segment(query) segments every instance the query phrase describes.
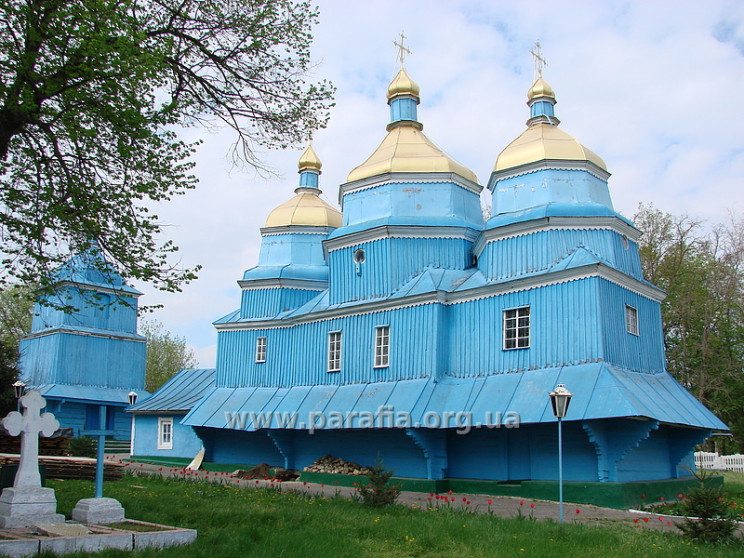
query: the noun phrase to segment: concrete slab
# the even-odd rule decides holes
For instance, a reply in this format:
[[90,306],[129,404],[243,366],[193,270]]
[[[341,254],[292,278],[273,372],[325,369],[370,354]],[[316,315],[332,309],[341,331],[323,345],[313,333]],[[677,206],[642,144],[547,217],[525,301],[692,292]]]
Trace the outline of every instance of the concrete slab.
[[[125,525],[114,527],[66,523],[66,527],[84,529],[88,534],[77,536],[63,536],[41,535],[28,528],[0,531],[0,556],[36,556],[42,552],[49,551],[59,555],[80,552],[97,552],[110,548],[130,551],[134,549],[155,548],[160,549],[172,546],[193,543],[197,537],[197,531],[192,529],[184,529],[134,520],[124,520]],[[127,529],[127,524],[131,524],[133,529]]]
[[149,533],[143,532],[133,532],[134,542],[134,550],[139,550],[149,548],[156,548],[160,549],[173,546],[189,544],[195,542],[197,537],[197,531],[192,529],[180,529],[176,530]]
[[21,488],[13,487],[3,489],[0,499],[0,528],[10,529],[27,527],[39,523],[62,523],[66,520],[63,515],[55,513],[57,504],[53,488],[31,487]]
[[56,554],[68,554],[78,552],[99,552],[106,549],[133,550],[133,538],[131,533],[115,533],[117,534],[96,535],[92,535],[80,537],[64,537],[40,539],[39,544],[39,552],[52,552]]
[[35,556],[39,554],[39,541],[36,539],[32,540],[6,540],[0,541],[0,556],[17,557]]
[[117,500],[112,498],[88,498],[79,500],[72,512],[72,519],[81,523],[89,524],[104,525],[121,522],[125,520],[125,513],[123,508]]
[[57,537],[83,536],[91,534],[91,531],[84,525],[77,523],[44,523],[34,525],[34,530],[43,535]]

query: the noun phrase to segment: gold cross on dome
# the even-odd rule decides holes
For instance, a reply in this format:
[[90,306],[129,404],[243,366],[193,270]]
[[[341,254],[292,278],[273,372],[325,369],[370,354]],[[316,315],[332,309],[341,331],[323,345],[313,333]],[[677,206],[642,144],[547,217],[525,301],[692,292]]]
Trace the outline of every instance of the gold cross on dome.
[[401,69],[404,69],[405,65],[405,54],[413,54],[404,44],[406,37],[403,31],[401,31],[400,36],[400,42],[396,41],[393,41],[394,45],[398,48],[398,52],[397,59],[400,61]]
[[542,55],[541,46],[539,39],[535,44],[535,49],[530,50],[530,53],[533,55],[535,63],[534,75],[533,77],[535,80],[542,77],[543,68],[547,65],[547,61],[545,59]]

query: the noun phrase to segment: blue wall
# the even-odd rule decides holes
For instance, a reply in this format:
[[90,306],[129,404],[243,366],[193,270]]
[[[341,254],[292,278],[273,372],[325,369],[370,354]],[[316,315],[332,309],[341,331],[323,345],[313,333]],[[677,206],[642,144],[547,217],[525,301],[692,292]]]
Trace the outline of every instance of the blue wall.
[[[439,305],[430,304],[391,311],[365,314],[296,325],[292,327],[249,331],[219,331],[218,336],[217,369],[216,383],[217,387],[280,386],[326,384],[339,384],[416,378],[435,374],[439,360],[437,331],[442,325]],[[390,367],[374,369],[374,342],[375,326],[390,325]],[[327,342],[329,332],[342,330],[342,359],[341,372],[327,373]],[[256,337],[267,337],[267,359],[265,363],[254,363]]]
[[518,236],[513,236],[489,242],[478,256],[478,267],[487,278],[502,280],[516,278],[525,275],[547,270],[581,246],[600,256],[613,267],[637,279],[643,279],[637,244],[631,240],[623,241],[623,235],[613,230],[601,229],[559,229],[555,230],[535,232]]
[[113,339],[107,337],[56,331],[48,335],[22,340],[20,346],[21,355],[20,366],[24,381],[33,385],[57,383],[137,390],[144,389],[144,377],[146,345],[143,338]]
[[344,194],[342,203],[343,213],[343,226],[350,226],[392,217],[421,219],[428,218],[452,219],[452,224],[461,224],[463,219],[477,228],[482,227],[482,216],[479,194],[450,182],[427,182],[419,180],[407,182],[387,182],[375,187],[353,190]]
[[[372,465],[379,458],[400,477],[428,478],[427,453],[402,429],[367,429],[321,430],[312,434],[298,430],[244,432],[237,430],[219,430],[198,428],[208,443],[208,459],[217,462],[253,465],[262,462],[301,470],[327,454],[365,466]],[[502,481],[513,480],[558,480],[557,423],[523,425],[519,428],[478,428],[461,435],[454,428],[442,432],[444,469],[438,478],[476,478]],[[603,420],[609,435],[617,440],[626,439],[629,445],[616,454],[617,461],[613,461],[613,480],[618,482],[644,480],[655,480],[688,475],[689,471],[674,469],[680,457],[669,454],[679,436],[686,437],[684,430],[662,426],[643,439],[634,441],[626,437],[624,420]],[[598,454],[603,450],[591,442],[580,421],[563,421],[564,479],[568,481],[608,481],[600,475]]]
[[276,316],[278,313],[299,307],[314,297],[318,295],[318,291],[302,289],[282,288],[270,288],[268,289],[244,289],[241,296],[241,318],[263,318]]
[[56,290],[54,294],[45,297],[51,304],[72,306],[77,310],[67,313],[50,306],[39,304],[35,305],[31,331],[35,332],[62,325],[69,325],[75,327],[84,327],[121,332],[135,333],[137,324],[137,302],[135,298],[119,295],[114,295],[68,287],[63,287]]
[[[367,299],[383,296],[391,293],[426,268],[465,269],[472,266],[472,242],[456,238],[384,238],[336,250],[329,253],[330,279],[330,304]],[[360,248],[365,250],[365,262],[358,266],[359,274],[353,260],[354,251]]]
[[[327,236],[327,230],[323,228],[321,233],[297,233],[287,232],[280,234],[263,233],[259,261],[259,266],[277,266],[291,263],[295,265],[325,265],[325,256],[323,251],[322,242]],[[290,226],[284,228],[292,230]]]
[[602,180],[584,170],[555,169],[554,168],[520,175],[500,180],[495,184],[489,184],[489,188],[493,191],[492,207],[494,215],[518,211],[552,203],[593,203],[613,208],[606,180]]
[[[134,456],[155,456],[170,457],[193,458],[200,451],[202,444],[192,427],[179,424],[184,415],[176,414],[151,415],[138,414],[134,416],[135,423]],[[157,449],[158,435],[158,417],[173,418],[173,449]]]

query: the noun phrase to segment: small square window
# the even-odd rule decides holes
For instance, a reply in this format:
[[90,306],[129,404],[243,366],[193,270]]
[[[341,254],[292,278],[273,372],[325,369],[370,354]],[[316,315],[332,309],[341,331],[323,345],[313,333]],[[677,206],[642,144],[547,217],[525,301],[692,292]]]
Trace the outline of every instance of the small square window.
[[160,417],[158,420],[158,432],[157,449],[162,450],[168,450],[173,448],[173,418]]
[[328,348],[327,371],[330,372],[337,372],[341,370],[342,331],[337,331],[328,333]]
[[266,361],[267,342],[267,337],[259,337],[256,339],[255,362],[257,363],[261,363]]
[[625,315],[626,331],[631,334],[638,336],[639,334],[638,314],[637,309],[631,306],[627,305],[625,307]]
[[530,307],[523,307],[504,311],[503,316],[503,350],[509,350],[514,349],[529,348],[530,344]]
[[377,368],[389,367],[390,326],[379,326],[375,328],[375,346],[374,367]]

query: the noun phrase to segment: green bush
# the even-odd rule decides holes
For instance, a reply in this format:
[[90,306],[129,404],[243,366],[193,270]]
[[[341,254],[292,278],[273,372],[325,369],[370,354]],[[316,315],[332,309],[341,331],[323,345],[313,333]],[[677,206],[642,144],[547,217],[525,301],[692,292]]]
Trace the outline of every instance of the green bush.
[[393,470],[385,469],[383,462],[378,459],[374,466],[369,468],[369,472],[367,476],[369,481],[368,485],[359,487],[359,494],[364,505],[370,507],[380,507],[395,503],[400,493],[399,487],[392,485],[388,486],[388,483],[394,472]]
[[71,438],[68,443],[67,453],[71,456],[95,458],[97,457],[97,441],[89,436],[84,436],[82,437]]
[[700,543],[724,543],[733,541],[737,525],[733,519],[734,515],[730,501],[724,497],[722,487],[711,482],[712,472],[702,470],[694,473],[699,482],[691,491],[682,504],[682,512],[686,517],[682,522],[677,524],[685,537]]

